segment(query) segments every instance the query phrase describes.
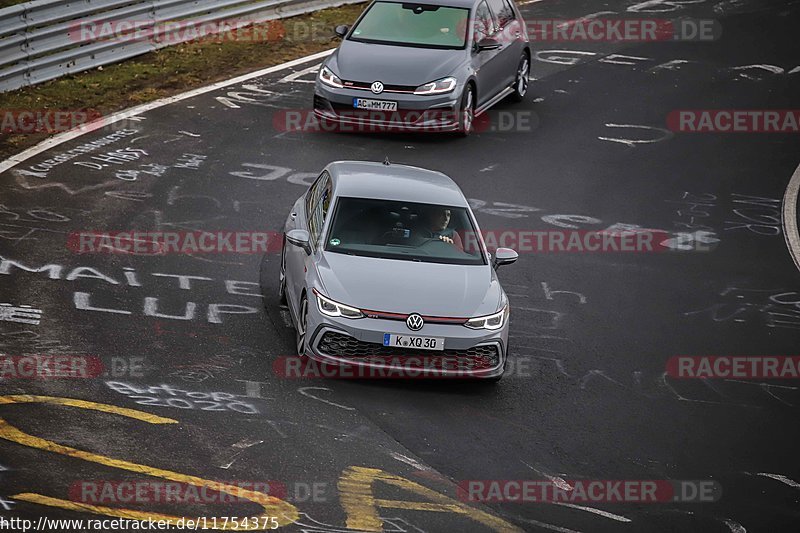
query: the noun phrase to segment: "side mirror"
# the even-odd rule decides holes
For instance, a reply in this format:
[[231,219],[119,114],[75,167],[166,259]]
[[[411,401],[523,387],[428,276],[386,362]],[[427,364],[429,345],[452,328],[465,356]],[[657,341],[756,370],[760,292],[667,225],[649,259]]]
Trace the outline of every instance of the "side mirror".
[[499,41],[492,37],[486,37],[477,42],[476,48],[478,52],[489,50],[493,50],[501,48],[502,44]]
[[309,241],[310,237],[308,231],[300,229],[295,229],[290,231],[286,234],[286,238],[287,242],[295,246],[302,248],[307,254],[311,253],[310,243]]
[[503,265],[508,265],[514,263],[518,258],[518,254],[515,250],[508,248],[498,248],[495,252],[493,263],[493,267],[496,268]]
[[337,36],[341,38],[344,38],[347,34],[350,28],[346,25],[339,25],[335,27],[334,31]]

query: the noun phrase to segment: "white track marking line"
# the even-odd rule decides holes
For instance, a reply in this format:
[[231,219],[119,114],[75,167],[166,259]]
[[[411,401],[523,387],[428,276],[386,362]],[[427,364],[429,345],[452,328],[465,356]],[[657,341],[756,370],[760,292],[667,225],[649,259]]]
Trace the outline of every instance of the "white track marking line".
[[780,474],[768,473],[758,473],[755,475],[773,479],[785,484],[791,487],[796,488],[800,488],[800,483]]
[[315,80],[303,80],[299,78],[308,74],[317,72],[321,66],[321,63],[315,64],[310,67],[300,70],[286,76],[277,82],[280,83],[289,83],[293,82],[298,83],[315,83]]
[[534,471],[538,474],[546,478],[560,489],[566,491],[570,491],[574,488],[568,484],[563,478],[556,476],[551,475],[536,468],[524,461],[520,460],[523,464]]
[[263,440],[255,440],[246,438],[232,445],[230,449],[224,451],[215,461],[217,464],[216,466],[223,469],[228,469],[239,457],[246,449],[264,442]]
[[558,526],[532,519],[523,518],[519,517],[518,520],[534,525],[538,527],[558,532],[559,533],[582,533],[579,531],[575,530],[564,527]]
[[555,505],[576,509],[599,515],[607,518],[621,522],[631,522],[632,520],[626,517],[591,507],[567,503],[559,502],[554,502]]
[[732,533],[747,533],[747,530],[740,524],[732,520],[728,519],[724,519],[723,521],[729,528]]
[[325,387],[302,387],[297,389],[298,392],[303,395],[310,398],[332,406],[340,408],[346,410],[352,411],[356,410],[355,408],[333,402],[319,397],[312,394],[307,391],[312,390],[320,390],[332,392],[332,389]]
[[800,166],[797,167],[788,185],[783,200],[783,208],[782,217],[784,236],[791,256],[798,269],[800,269],[800,231],[798,228],[798,197],[800,194]]
[[390,451],[389,454],[395,459],[399,461],[415,468],[422,471],[435,472],[432,468],[421,463],[413,458],[409,457],[398,452]]
[[63,133],[53,136],[30,148],[0,163],[0,174],[12,168],[18,164],[45,151],[86,134],[111,124],[140,114],[165,105],[180,101],[233,85],[308,62],[322,58],[332,53],[334,49],[324,51],[226,80],[137,106],[106,116]]

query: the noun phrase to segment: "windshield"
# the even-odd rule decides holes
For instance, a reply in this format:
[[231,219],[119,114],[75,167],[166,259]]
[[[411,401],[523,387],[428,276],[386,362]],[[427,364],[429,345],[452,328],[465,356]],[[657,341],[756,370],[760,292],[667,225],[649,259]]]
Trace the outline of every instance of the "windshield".
[[376,2],[368,10],[352,31],[349,39],[354,41],[431,48],[460,49],[465,47],[467,22],[469,14],[468,9],[414,3]]
[[416,261],[468,265],[486,265],[476,233],[466,208],[385,200],[342,197],[338,199],[325,247],[325,251],[363,256]]

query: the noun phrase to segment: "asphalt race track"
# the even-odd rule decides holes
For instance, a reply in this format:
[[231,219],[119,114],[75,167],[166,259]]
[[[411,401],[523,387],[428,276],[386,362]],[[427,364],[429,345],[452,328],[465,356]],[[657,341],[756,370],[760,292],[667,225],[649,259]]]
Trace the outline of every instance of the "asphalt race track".
[[[800,274],[787,247],[781,222],[782,199],[800,160],[798,134],[672,132],[666,118],[677,109],[796,109],[800,103],[800,2],[741,0],[614,1],[544,0],[523,5],[524,16],[557,19],[602,16],[715,19],[723,30],[720,39],[700,42],[600,43],[534,43],[531,89],[523,104],[501,103],[490,112],[491,123],[471,137],[283,131],[287,112],[308,113],[318,59],[154,108],[40,152],[0,174],[0,303],[31,307],[23,318],[0,309],[0,352],[11,355],[62,354],[96,357],[104,364],[95,379],[5,379],[0,382],[0,510],[5,517],[87,518],[146,515],[242,517],[287,511],[299,520],[286,531],[341,532],[380,530],[395,532],[495,531],[796,532],[800,523],[799,384],[796,380],[677,380],[664,375],[668,358],[679,355],[800,355]],[[343,159],[383,161],[440,169],[462,186],[485,232],[656,228],[675,236],[660,253],[521,253],[518,263],[498,270],[511,301],[511,369],[499,384],[446,381],[287,378],[275,369],[293,350],[294,336],[276,296],[280,253],[256,254],[145,255],[76,252],[68,236],[79,231],[182,230],[280,231],[290,206],[328,162]],[[722,492],[715,502],[552,504],[529,502],[463,502],[456,488],[464,480],[551,480],[557,484],[578,480],[715,480]],[[93,503],[76,496],[83,484],[107,481],[272,482],[281,501],[219,503]],[[109,143],[64,160],[46,161],[102,137]],[[260,275],[275,288],[265,299],[258,294]]]

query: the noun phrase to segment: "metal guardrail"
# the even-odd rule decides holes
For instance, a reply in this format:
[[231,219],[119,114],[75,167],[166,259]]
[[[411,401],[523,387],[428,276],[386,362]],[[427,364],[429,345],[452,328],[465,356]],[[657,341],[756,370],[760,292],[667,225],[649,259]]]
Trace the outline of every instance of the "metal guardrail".
[[[175,44],[175,39],[165,39],[164,25],[178,21],[184,27],[233,20],[238,24],[269,21],[302,14],[321,9],[366,1],[363,0],[88,0],[36,0],[0,9],[0,93],[120,61]],[[102,38],[103,31],[85,31],[92,23],[97,28],[106,27],[118,31],[118,37]],[[134,24],[141,33],[138,38],[133,38]],[[130,31],[124,24],[131,23]]]

